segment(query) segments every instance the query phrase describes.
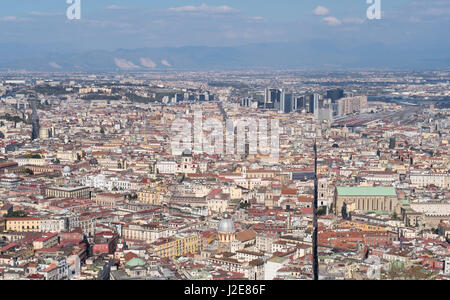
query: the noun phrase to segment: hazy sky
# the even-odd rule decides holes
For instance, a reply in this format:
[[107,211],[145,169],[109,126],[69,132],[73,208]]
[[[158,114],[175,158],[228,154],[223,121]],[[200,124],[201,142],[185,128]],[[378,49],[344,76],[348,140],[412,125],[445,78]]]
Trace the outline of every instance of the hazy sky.
[[81,20],[67,20],[65,11],[69,5],[65,0],[3,0],[0,4],[0,43],[16,43],[61,49],[85,50],[196,45],[211,46],[241,45],[273,41],[302,43],[313,39],[343,43],[364,44],[380,42],[392,47],[398,47],[406,45],[440,45],[445,49],[449,49],[450,7],[450,0],[381,0],[382,12],[382,20],[369,20],[366,16],[366,11],[369,6],[365,0],[231,0],[227,1],[209,0],[81,0]]

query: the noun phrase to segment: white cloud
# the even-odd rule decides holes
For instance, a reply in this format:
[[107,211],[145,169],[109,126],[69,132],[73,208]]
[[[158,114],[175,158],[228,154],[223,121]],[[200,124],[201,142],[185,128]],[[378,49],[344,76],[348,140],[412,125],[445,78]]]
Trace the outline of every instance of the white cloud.
[[253,16],[255,17],[250,17],[247,19],[251,22],[257,22],[264,21],[264,18],[260,16]]
[[450,20],[450,0],[429,0],[427,1],[414,1],[410,3],[404,5],[401,10],[391,11],[382,12],[386,19],[393,19],[417,23],[424,22],[428,23],[432,22],[436,23]]
[[193,12],[193,13],[197,12],[218,13],[227,13],[234,12],[237,10],[227,5],[217,6],[209,6],[205,4],[202,4],[198,6],[189,5],[180,7],[170,8],[169,7],[169,11],[176,12]]
[[116,66],[122,69],[137,69],[140,67],[136,65],[133,62],[118,58],[114,58],[114,63],[115,61]]
[[54,16],[59,16],[64,14],[62,13],[58,13],[42,12],[36,11],[32,11],[27,14],[33,16],[47,17]]
[[4,21],[16,21],[17,19],[17,17],[15,16],[4,16],[6,17],[2,17],[1,20]]
[[13,16],[3,16],[5,17],[0,17],[0,21],[3,22],[27,22],[33,20],[30,18],[24,18]]
[[341,24],[342,23],[338,18],[331,16],[327,16],[329,17],[324,17],[322,20],[328,23],[328,25],[332,26],[336,26]]
[[51,67],[59,69],[62,68],[62,67],[55,62],[49,62],[49,64]]
[[147,58],[140,58],[140,62],[142,66],[149,68],[155,68],[157,66],[156,63],[154,63],[151,59]]
[[345,18],[341,21],[344,23],[351,24],[362,24],[366,21],[364,19],[355,17],[347,17],[349,18]]
[[104,28],[114,28],[127,29],[132,28],[132,25],[127,23],[121,23],[112,21],[104,20],[96,20],[80,19],[81,22],[90,26]]
[[423,12],[424,15],[431,16],[450,16],[450,7],[448,8],[444,8],[440,7],[442,8],[429,8]]
[[166,59],[162,59],[164,60],[161,60],[161,64],[168,67],[171,67],[171,65]]
[[315,10],[314,9],[314,14],[317,15],[323,16],[324,15],[328,15],[329,13],[329,9],[323,6],[319,6],[321,5],[317,6]]
[[125,9],[126,7],[115,5],[110,5],[105,8],[108,10],[116,10]]

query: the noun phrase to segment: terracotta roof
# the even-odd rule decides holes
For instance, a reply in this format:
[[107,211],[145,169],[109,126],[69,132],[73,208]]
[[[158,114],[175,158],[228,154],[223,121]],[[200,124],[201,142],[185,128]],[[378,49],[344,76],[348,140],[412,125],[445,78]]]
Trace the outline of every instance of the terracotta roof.
[[125,261],[129,262],[128,261],[134,258],[138,258],[138,254],[137,256],[136,254],[132,252],[129,252],[124,255]]
[[252,230],[246,230],[241,232],[240,232],[236,234],[236,239],[240,241],[247,241],[256,238],[256,232]]

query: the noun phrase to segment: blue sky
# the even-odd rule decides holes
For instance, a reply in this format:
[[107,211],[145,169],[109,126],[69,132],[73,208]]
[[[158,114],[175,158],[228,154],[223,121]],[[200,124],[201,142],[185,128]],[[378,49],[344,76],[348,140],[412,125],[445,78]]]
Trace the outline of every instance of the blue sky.
[[0,6],[0,35],[1,43],[14,43],[68,50],[81,50],[154,47],[197,45],[208,46],[228,46],[272,42],[300,43],[313,40],[330,41],[337,43],[366,45],[372,43],[382,43],[390,47],[399,47],[418,44],[439,45],[445,49],[449,49],[448,32],[450,21],[450,0],[381,0],[382,12],[382,20],[368,20],[366,16],[368,5],[365,0],[279,0],[275,1],[257,0],[231,0],[227,1],[213,0],[81,0],[82,16],[81,20],[67,20],[65,13],[68,6],[65,0],[2,0]]

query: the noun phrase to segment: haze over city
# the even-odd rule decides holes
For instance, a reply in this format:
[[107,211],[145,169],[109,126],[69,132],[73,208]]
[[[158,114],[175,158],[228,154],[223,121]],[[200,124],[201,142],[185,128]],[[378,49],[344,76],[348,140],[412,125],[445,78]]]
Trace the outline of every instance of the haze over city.
[[17,0],[4,4],[0,12],[0,21],[2,29],[0,33],[0,69],[10,68],[56,71],[60,69],[85,70],[135,69],[142,70],[157,68],[193,68],[210,69],[216,67],[238,68],[243,67],[264,67],[342,69],[354,68],[416,68],[423,69],[449,67],[450,46],[446,30],[450,25],[450,3],[443,0],[419,1],[408,0],[382,1],[381,10],[381,19],[369,20],[365,14],[369,6],[365,0],[321,1],[267,1],[262,5],[257,0],[239,1],[130,1],[82,0],[81,5],[81,19],[67,20],[65,11],[69,5],[59,0],[38,1]]

